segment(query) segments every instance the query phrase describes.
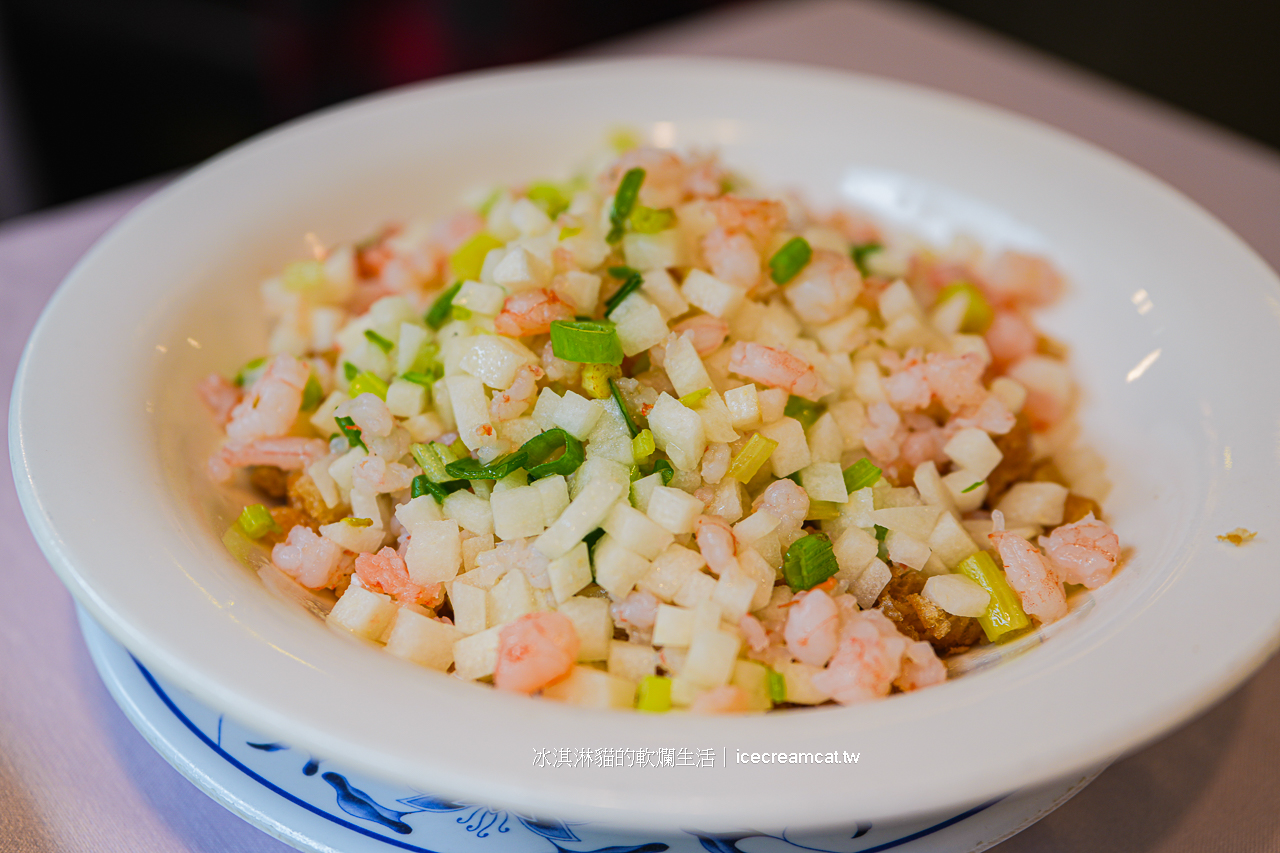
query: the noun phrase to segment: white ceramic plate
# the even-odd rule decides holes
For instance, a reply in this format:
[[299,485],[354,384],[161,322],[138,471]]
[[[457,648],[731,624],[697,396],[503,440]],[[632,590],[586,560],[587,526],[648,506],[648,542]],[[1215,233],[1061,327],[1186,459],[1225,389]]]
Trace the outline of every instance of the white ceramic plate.
[[[972,103],[884,81],[785,66],[681,60],[612,62],[487,74],[394,93],[299,122],[219,157],[145,204],[101,242],[67,279],[37,326],[15,384],[9,441],[23,508],[52,565],[92,616],[157,674],[252,728],[371,775],[451,797],[529,813],[649,830],[814,828],[942,811],[1079,771],[1151,739],[1204,708],[1251,672],[1275,648],[1280,617],[1279,542],[1270,525],[1277,499],[1280,398],[1274,377],[1253,367],[1280,363],[1280,288],[1273,273],[1224,227],[1169,188],[1103,152],[1033,123]],[[193,383],[211,370],[229,371],[259,351],[264,339],[253,296],[258,279],[304,252],[304,231],[330,242],[358,237],[390,218],[447,211],[466,188],[564,173],[620,122],[640,128],[659,144],[718,146],[730,164],[768,185],[800,187],[817,201],[860,203],[938,240],[955,233],[1046,252],[1073,279],[1073,290],[1046,322],[1073,347],[1073,365],[1085,390],[1085,438],[1107,458],[1115,489],[1106,509],[1131,553],[1124,571],[1050,642],[1020,657],[937,688],[862,706],[733,719],[596,713],[489,691],[422,671],[329,631],[310,615],[269,595],[218,543],[235,509],[202,475],[215,430],[193,400]],[[703,750],[729,759],[719,768],[538,767],[538,750]],[[860,752],[857,765],[740,765],[732,759],[740,751]],[[1242,525],[1262,534],[1238,550],[1214,537]]]

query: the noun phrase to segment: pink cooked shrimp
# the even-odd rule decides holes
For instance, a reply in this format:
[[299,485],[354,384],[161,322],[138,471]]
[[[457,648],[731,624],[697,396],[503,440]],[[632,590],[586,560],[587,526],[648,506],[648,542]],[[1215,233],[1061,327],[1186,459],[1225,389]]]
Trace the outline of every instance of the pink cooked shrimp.
[[966,406],[961,408],[947,424],[948,429],[956,430],[967,427],[976,427],[994,435],[1002,435],[1008,433],[1016,423],[1016,418],[999,398],[990,394],[977,406]]
[[762,384],[783,389],[794,395],[816,402],[833,390],[818,376],[814,367],[803,359],[785,350],[748,342],[739,341],[732,347],[729,368],[731,372]]
[[738,624],[739,629],[750,650],[758,655],[767,651],[770,645],[770,639],[767,631],[759,620],[749,613],[741,617]]
[[946,428],[939,427],[928,417],[919,413],[912,413],[904,419],[910,429],[900,444],[900,458],[904,464],[912,470],[921,463],[931,460],[940,465],[948,461],[943,449],[955,432]]
[[350,417],[363,434],[381,437],[389,436],[396,422],[384,401],[375,394],[367,392],[342,403],[334,411],[335,417]]
[[1120,555],[1120,545],[1118,537],[1110,527],[1090,514],[1081,520],[1055,528],[1048,537],[1041,536],[1038,541],[1044,549],[1050,563],[1058,576],[1067,583],[1082,584],[1091,589],[1099,588],[1110,579]]
[[904,691],[910,691],[942,683],[946,681],[946,667],[938,657],[931,644],[926,641],[908,642],[902,661],[901,673],[894,683]]
[[731,233],[745,233],[758,245],[763,244],[773,232],[787,222],[786,206],[778,200],[749,198],[727,194],[710,202],[708,206],[719,228]]
[[684,320],[673,327],[672,331],[678,335],[688,334],[697,354],[704,357],[716,351],[724,342],[729,332],[729,327],[726,322],[712,315],[704,314]]
[[751,711],[750,698],[744,689],[736,685],[723,685],[706,691],[697,697],[688,709],[693,713],[712,714],[743,713]]
[[773,482],[753,501],[752,508],[754,512],[764,510],[780,520],[779,528],[795,530],[802,526],[810,507],[810,500],[807,492],[793,481],[788,479],[781,479]]
[[654,626],[658,610],[659,600],[651,593],[645,590],[638,590],[630,593],[621,600],[612,604],[610,610],[615,623],[621,625],[629,631],[651,632]]
[[714,574],[718,575],[730,568],[739,568],[735,554],[736,543],[731,528],[727,522],[715,516],[701,515],[695,521],[695,536],[700,552]]
[[555,357],[553,347],[550,341],[547,341],[540,352],[540,362],[547,379],[551,382],[560,382],[566,384],[572,384],[578,381],[582,365],[578,363],[566,361]]
[[573,320],[574,314],[572,306],[562,300],[551,289],[526,290],[507,297],[502,310],[495,319],[494,326],[496,333],[510,337],[521,337],[549,333],[551,322],[558,320]]
[[1014,251],[1005,251],[992,262],[982,282],[986,293],[999,305],[1045,305],[1054,302],[1065,288],[1065,283],[1050,263],[1043,258]]
[[354,467],[352,476],[354,487],[375,494],[391,493],[410,488],[414,477],[414,469],[396,462],[387,462],[379,456],[370,454],[359,461]]
[[215,373],[208,376],[197,384],[197,392],[208,409],[219,425],[225,425],[231,417],[231,413],[241,400],[241,390],[221,375]]
[[231,478],[232,468],[261,465],[277,467],[286,470],[301,470],[327,454],[328,444],[321,439],[286,436],[274,438],[263,438],[246,442],[228,442],[211,457],[208,463],[209,476],[216,482],[224,482]]
[[310,375],[309,365],[283,353],[275,357],[239,404],[232,411],[226,427],[227,436],[234,442],[246,442],[256,439],[283,436],[289,432],[300,410],[304,389]]
[[682,202],[685,196],[686,166],[679,156],[671,151],[654,147],[640,146],[622,153],[618,159],[601,177],[601,186],[605,193],[613,193],[627,171],[633,168],[645,169],[645,178],[640,188],[639,197],[640,204],[656,208],[674,207]]
[[580,646],[580,641],[573,624],[565,615],[557,611],[537,611],[523,616],[503,626],[499,633],[497,659],[493,680],[497,688],[530,695],[567,674],[575,663]]
[[823,590],[815,588],[797,595],[789,608],[784,634],[787,650],[800,662],[813,666],[822,667],[829,661],[836,650],[838,642],[839,614],[836,604]]
[[1001,310],[996,312],[992,321],[985,333],[985,340],[995,362],[1000,365],[1011,364],[1034,352],[1037,344],[1037,335],[1030,323],[1020,314],[1014,311]]
[[442,583],[418,584],[410,578],[405,562],[395,549],[388,546],[377,553],[361,553],[355,559],[355,571],[366,587],[373,591],[386,594],[403,603],[416,604],[433,609],[443,602],[444,588]]
[[1062,585],[1049,562],[1032,544],[1022,537],[1006,530],[999,530],[988,535],[1002,561],[1009,584],[1017,593],[1025,611],[1039,619],[1043,625],[1058,620],[1067,613],[1067,606]]
[[891,366],[891,373],[883,382],[884,391],[889,402],[894,408],[901,412],[927,408],[932,398],[932,392],[927,375],[927,368],[920,356],[920,350],[914,350]]
[[844,316],[853,306],[862,288],[862,280],[857,268],[848,255],[822,249],[814,250],[811,260],[784,289],[784,296],[795,312],[804,322],[820,325]]
[[524,413],[534,400],[538,392],[537,381],[545,375],[545,371],[538,366],[526,365],[518,369],[512,384],[504,391],[496,393],[490,405],[490,413],[495,421],[503,421],[515,418]]
[[298,524],[291,528],[286,541],[275,545],[272,550],[271,560],[275,566],[307,588],[318,589],[330,587],[341,578],[340,563],[343,549],[336,543],[319,535],[304,524]]
[[868,610],[848,618],[842,628],[837,648],[826,669],[814,675],[812,679],[813,686],[845,705],[871,700],[887,695],[901,671],[903,655],[908,643],[907,638],[898,633],[891,622],[878,610]]
[[985,399],[988,393],[982,385],[982,376],[985,366],[981,357],[972,351],[959,355],[945,353],[930,353],[925,357],[924,374],[931,391],[948,411],[954,412],[966,405],[977,405]]
[[876,402],[866,406],[867,423],[861,434],[862,441],[873,459],[882,467],[897,460],[900,454],[901,443],[905,440],[907,432],[898,413],[887,402]]
[[729,231],[723,228],[714,228],[702,240],[701,244],[704,256],[712,274],[722,281],[744,290],[749,290],[759,282],[761,275],[761,255],[750,237],[739,231]]

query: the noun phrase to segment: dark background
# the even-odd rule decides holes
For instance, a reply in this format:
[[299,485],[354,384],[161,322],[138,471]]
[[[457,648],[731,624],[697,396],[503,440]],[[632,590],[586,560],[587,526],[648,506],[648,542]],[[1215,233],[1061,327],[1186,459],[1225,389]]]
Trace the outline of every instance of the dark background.
[[[0,141],[23,166],[16,184],[0,194],[0,217],[67,201],[197,162],[248,136],[303,113],[377,89],[454,72],[544,58],[730,3],[724,0],[365,0],[0,0]],[[927,0],[926,5],[1007,35],[1193,112],[1280,150],[1280,1],[1267,0]]]

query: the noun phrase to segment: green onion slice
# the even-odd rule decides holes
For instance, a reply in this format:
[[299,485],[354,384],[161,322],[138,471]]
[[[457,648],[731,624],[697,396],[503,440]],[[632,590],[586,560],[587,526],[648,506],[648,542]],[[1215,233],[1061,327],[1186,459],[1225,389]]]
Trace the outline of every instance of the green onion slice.
[[963,489],[961,493],[964,494],[974,491],[986,482],[985,480],[981,480],[976,482],[964,489]]
[[400,378],[406,381],[414,383],[428,388],[434,383],[435,379],[432,375],[415,371],[410,371],[401,375]]
[[662,713],[671,710],[671,692],[672,680],[667,677],[650,675],[644,677],[639,684],[637,690],[635,708],[640,711],[655,713]]
[[595,363],[621,365],[623,358],[622,347],[614,325],[606,321],[558,321],[551,322],[550,331],[553,354],[562,360],[580,363]]
[[608,382],[612,396],[620,410],[630,435],[633,439],[637,437],[640,431],[632,418],[630,414],[617,384],[614,380],[610,379]]
[[363,334],[366,339],[375,345],[385,353],[390,353],[395,346],[395,343],[372,329],[366,329]]
[[990,593],[991,599],[986,612],[977,618],[989,641],[996,641],[1004,635],[1027,627],[1031,624],[1018,596],[1008,583],[1006,577],[988,552],[981,551],[957,563],[954,571],[976,582]]
[[797,236],[790,240],[774,253],[768,262],[771,277],[774,282],[780,285],[784,285],[791,281],[809,262],[812,256],[812,250],[808,242],[802,237]]
[[767,674],[767,687],[769,698],[775,705],[780,704],[786,701],[786,685],[785,678],[782,674],[769,667]]
[[439,330],[449,318],[452,306],[452,301],[462,286],[462,282],[458,281],[438,296],[425,316],[425,322],[434,330]]
[[302,396],[301,411],[308,412],[314,411],[324,399],[324,393],[319,381],[313,373],[311,373],[304,387]]
[[346,438],[350,447],[358,447],[368,450],[362,439],[360,429],[354,425],[353,419],[348,416],[335,418],[335,422]]
[[873,253],[882,249],[882,244],[875,242],[867,243],[853,246],[850,251],[850,255],[862,276],[866,277],[871,274],[867,264],[868,257]]
[[[527,456],[527,471],[530,481],[553,475],[567,475],[576,470],[585,460],[585,450],[582,442],[561,428],[554,428],[531,438],[516,452]],[[563,447],[564,452],[557,458],[551,459],[552,453]]]
[[[434,482],[441,483],[452,479],[446,472],[446,462],[439,453],[436,444],[413,443],[410,447],[410,452],[427,477]],[[451,453],[448,462],[455,461]]]
[[679,402],[683,405],[689,408],[695,408],[712,393],[712,388],[701,388],[680,397]]
[[412,482],[411,495],[414,499],[428,493],[438,504],[442,504],[449,494],[467,487],[468,482],[464,480],[452,480],[442,483],[432,482],[426,474],[415,476]]
[[744,484],[749,483],[756,475],[764,463],[779,445],[777,441],[764,436],[756,432],[739,451],[733,459],[726,474]]
[[381,399],[385,400],[388,389],[388,384],[375,374],[367,371],[360,373],[350,381],[348,392],[349,396],[354,399],[364,393],[371,393]]
[[485,258],[492,249],[503,246],[503,242],[487,232],[481,232],[476,234],[454,251],[449,260],[450,271],[455,279],[464,280],[477,280],[480,276]]
[[348,382],[351,382],[360,372],[358,368],[355,365],[348,361],[344,361],[343,366],[344,375]]
[[270,532],[281,533],[282,529],[264,505],[260,504],[256,504],[245,507],[237,522],[242,532],[252,539],[258,539]]
[[611,228],[606,238],[607,242],[611,244],[616,243],[622,238],[627,220],[631,213],[637,201],[639,190],[645,178],[645,173],[644,169],[637,167],[626,172],[621,181],[615,194],[610,215]]
[[552,221],[570,206],[570,200],[558,186],[550,183],[537,183],[530,186],[526,192],[526,197],[545,212]]
[[500,480],[525,465],[528,456],[522,449],[497,459],[487,465],[469,457],[463,458],[445,465],[445,470],[451,479],[477,480]]
[[640,288],[643,283],[643,277],[640,272],[625,266],[610,268],[609,273],[616,278],[623,279],[623,284],[615,293],[606,300],[605,316],[607,317],[629,296]]
[[674,469],[671,463],[665,459],[660,459],[654,462],[653,469],[655,473],[659,473],[662,479],[664,485],[669,485],[674,476]]
[[863,488],[874,485],[879,479],[882,473],[880,468],[874,465],[869,459],[862,458],[843,471],[843,475],[846,491],[851,494]]
[[652,234],[671,228],[675,221],[675,215],[671,208],[655,209],[636,204],[628,219],[631,228],[637,233]]
[[946,285],[939,293],[936,301],[939,306],[953,298],[966,298],[967,306],[961,322],[960,332],[980,334],[985,333],[994,318],[994,310],[980,289],[973,283],[963,280],[958,280]]
[[373,524],[372,519],[359,517],[348,517],[343,519],[341,521],[349,526],[358,528],[371,527]]
[[831,542],[824,536],[817,534],[808,534],[795,541],[788,549],[784,557],[783,574],[785,582],[796,592],[809,589],[822,583],[835,574],[839,568]]
[[826,408],[823,404],[792,395],[788,399],[784,409],[784,415],[796,419],[806,431],[819,419]]
[[645,460],[656,451],[656,442],[653,434],[648,428],[639,432],[632,440],[632,446],[633,458],[641,461]]
[[830,501],[812,500],[811,499],[809,509],[805,516],[807,520],[833,520],[839,517],[842,504]]
[[877,556],[879,560],[889,563],[889,555],[887,549],[886,541],[888,529],[880,525],[875,525],[874,530],[875,535],[878,545]]

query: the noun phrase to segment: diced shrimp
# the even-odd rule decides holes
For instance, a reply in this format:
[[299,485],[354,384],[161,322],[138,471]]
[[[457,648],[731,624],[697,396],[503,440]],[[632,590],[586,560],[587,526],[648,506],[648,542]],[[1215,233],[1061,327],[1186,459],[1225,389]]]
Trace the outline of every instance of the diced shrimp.
[[736,544],[729,524],[717,516],[701,515],[695,520],[695,537],[700,551],[713,573],[718,575],[725,570],[738,567],[735,551]]
[[645,590],[636,590],[611,605],[610,611],[615,623],[619,624],[631,631],[651,632],[655,624],[659,601],[653,594]]
[[414,477],[414,469],[395,462],[388,463],[380,456],[371,454],[358,461],[353,470],[353,482],[356,488],[375,494],[391,493],[410,488]]
[[303,392],[311,372],[307,364],[283,353],[275,357],[239,404],[234,407],[226,427],[227,436],[234,442],[247,442],[256,439],[283,436],[291,429],[301,407]]
[[694,713],[711,714],[744,713],[751,711],[750,698],[744,689],[736,685],[723,685],[706,691],[697,697],[690,706],[690,711]]
[[822,589],[813,589],[797,595],[789,609],[784,634],[788,651],[800,662],[817,667],[824,666],[831,658],[836,649],[838,640],[839,616],[838,610],[832,599]]
[[738,625],[740,631],[750,650],[758,654],[765,652],[770,647],[770,639],[768,633],[761,622],[754,616],[748,613],[743,615],[740,619]]
[[946,667],[938,657],[932,645],[927,641],[922,640],[908,643],[905,650],[902,661],[901,672],[895,683],[902,691],[910,691],[942,683],[946,681]]
[[614,193],[626,173],[633,168],[643,168],[646,174],[639,193],[639,202],[647,206],[656,208],[673,207],[681,203],[685,194],[686,167],[680,157],[672,151],[654,147],[642,146],[625,151],[602,176],[602,185],[606,193]]
[[808,324],[824,324],[845,316],[856,300],[862,288],[862,277],[848,255],[819,248],[813,252],[811,260],[785,288],[784,296],[797,315]]
[[824,224],[839,231],[845,238],[855,245],[861,245],[883,242],[879,227],[870,219],[858,214],[847,211],[836,211],[827,218]]
[[215,373],[208,376],[197,384],[197,391],[202,401],[214,417],[219,425],[225,425],[231,417],[232,411],[241,400],[241,390],[221,375]]
[[1049,562],[1032,544],[1022,537],[1009,531],[1001,530],[989,534],[989,538],[998,552],[1004,567],[1007,580],[1019,597],[1025,611],[1039,619],[1041,623],[1046,624],[1056,621],[1067,613],[1067,606],[1062,585]]
[[779,527],[783,529],[800,529],[810,508],[810,500],[807,492],[789,478],[773,481],[753,502],[752,507],[753,511],[766,511],[780,520]]
[[494,420],[501,421],[510,420],[523,414],[533,402],[537,394],[537,381],[545,375],[545,371],[538,366],[526,365],[518,370],[512,384],[505,390],[496,394],[490,405],[490,412]]
[[517,538],[498,543],[494,548],[480,552],[476,558],[477,568],[499,567],[503,570],[518,569],[523,572],[532,587],[541,590],[549,590],[551,586],[548,570],[549,561],[543,554],[532,547],[529,539]]
[[388,546],[375,554],[363,553],[356,557],[355,570],[361,581],[372,591],[384,593],[401,602],[435,608],[443,602],[444,590],[442,583],[418,584],[410,578],[405,562],[395,549]]
[[709,208],[719,228],[731,233],[745,233],[758,245],[765,243],[772,233],[787,221],[786,206],[778,200],[749,198],[728,194],[709,202]]
[[305,525],[299,524],[290,529],[286,541],[273,546],[271,558],[274,565],[304,586],[311,589],[319,589],[332,586],[341,576],[340,567],[342,548],[334,542],[319,535]]
[[900,445],[899,457],[904,465],[913,470],[920,464],[931,460],[940,465],[944,463],[947,459],[943,449],[953,435],[952,431],[938,426],[928,417],[916,412],[903,419],[910,428]]
[[918,350],[892,365],[890,375],[883,380],[883,387],[889,403],[896,409],[901,412],[927,408],[932,398],[932,391],[927,377],[926,366],[921,359]]
[[1004,403],[993,394],[989,394],[977,407],[970,406],[962,407],[947,425],[949,429],[958,429],[966,427],[975,427],[994,435],[1005,435],[1015,426],[1016,418]]
[[499,334],[511,337],[522,337],[549,333],[551,322],[558,320],[573,320],[574,314],[572,306],[560,299],[552,290],[544,288],[519,292],[508,297],[494,322],[495,331]]
[[500,689],[529,694],[568,674],[576,659],[581,644],[573,624],[566,616],[557,611],[539,611],[527,614],[503,626],[499,633],[497,660],[494,676],[494,685]]
[[674,326],[672,330],[677,335],[687,334],[698,355],[704,357],[716,351],[724,342],[729,332],[729,326],[724,320],[708,314],[702,314],[683,321]]
[[1067,583],[1082,584],[1091,589],[1099,588],[1110,579],[1120,555],[1119,539],[1110,526],[1095,518],[1091,512],[1081,520],[1055,528],[1048,537],[1041,536],[1038,541],[1044,549],[1050,563],[1060,578]]
[[761,275],[761,254],[747,234],[737,231],[729,231],[723,228],[713,228],[703,239],[701,244],[704,256],[712,274],[722,281],[744,290],[749,290],[759,282]]
[[233,468],[259,465],[272,466],[286,470],[301,470],[327,454],[328,445],[320,439],[285,436],[286,437],[263,438],[246,442],[228,442],[211,457],[208,463],[209,476],[216,482],[224,482],[230,479]]
[[1019,313],[1007,310],[1001,310],[996,312],[985,334],[985,340],[994,361],[998,364],[1011,364],[1034,352],[1037,344],[1037,335],[1029,322]]
[[731,453],[728,445],[720,442],[714,442],[709,444],[702,458],[701,474],[705,482],[712,485],[719,484],[727,472],[731,461]]
[[781,388],[794,395],[813,401],[818,401],[832,390],[818,375],[813,366],[803,359],[785,350],[753,343],[739,341],[732,347],[729,368],[731,372],[768,386]]
[[375,394],[367,392],[342,403],[334,411],[335,417],[351,417],[355,425],[364,433],[375,436],[385,437],[390,434],[395,424],[394,418],[384,401]]
[[842,628],[837,648],[826,669],[812,676],[812,685],[844,705],[872,700],[887,695],[901,671],[902,659],[908,640],[897,632],[890,621],[876,609],[857,614],[846,621]]
[[990,265],[983,280],[987,292],[995,303],[1007,305],[1046,305],[1056,300],[1065,288],[1063,280],[1049,262],[1043,258],[1014,251],[1006,251],[997,257]]
[[931,391],[949,411],[954,412],[966,405],[977,405],[985,399],[988,393],[982,385],[982,376],[985,366],[980,356],[972,351],[958,355],[943,353],[931,353],[926,356],[924,375]]
[[906,438],[906,430],[898,413],[887,402],[876,402],[866,406],[867,424],[862,430],[861,437],[866,448],[875,461],[883,466],[897,460],[900,454],[901,442]]
[[540,362],[546,377],[551,382],[558,382],[566,384],[572,384],[578,381],[582,365],[578,363],[566,361],[556,357],[551,342],[547,341],[540,352]]

